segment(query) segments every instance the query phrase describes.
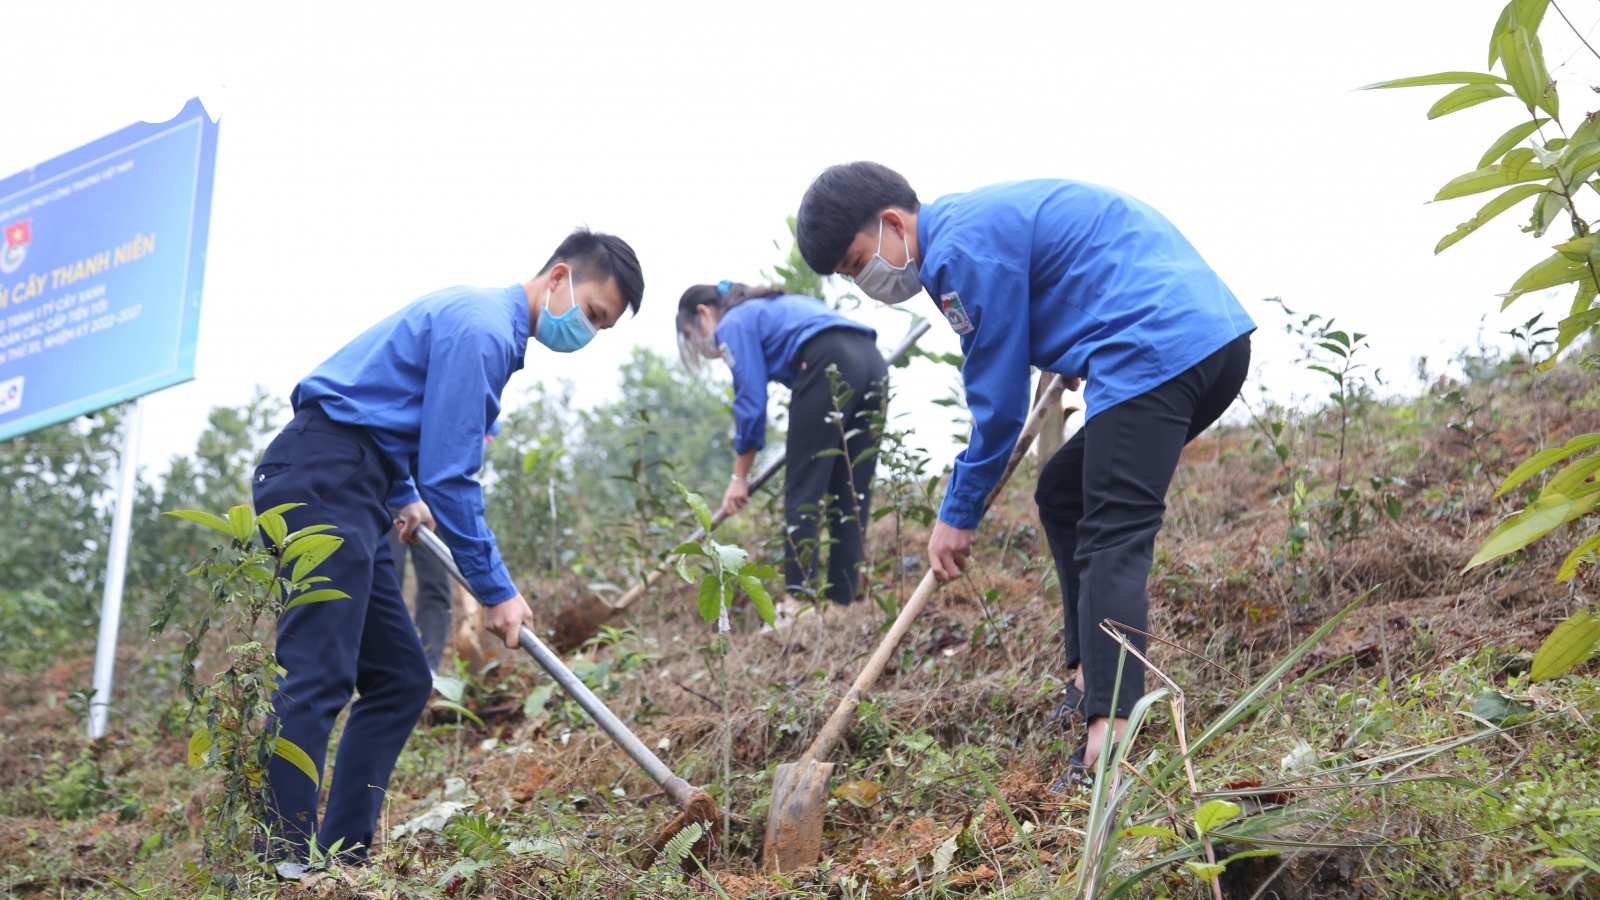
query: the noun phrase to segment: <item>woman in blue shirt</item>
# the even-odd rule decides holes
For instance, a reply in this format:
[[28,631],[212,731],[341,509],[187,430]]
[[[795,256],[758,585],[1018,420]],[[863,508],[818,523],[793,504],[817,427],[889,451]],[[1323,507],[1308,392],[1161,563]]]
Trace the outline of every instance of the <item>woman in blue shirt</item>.
[[[724,360],[733,374],[736,433],[734,471],[721,505],[729,515],[749,503],[748,475],[757,452],[765,447],[767,383],[772,380],[791,388],[785,487],[785,518],[788,535],[785,556],[785,595],[778,609],[787,619],[803,606],[795,595],[847,604],[854,601],[876,462],[875,426],[884,408],[887,366],[875,343],[876,331],[848,319],[813,297],[725,281],[717,285],[695,285],[681,296],[677,320],[680,350],[686,367],[697,372],[700,358]],[[818,540],[820,514],[825,514],[831,539],[825,588],[819,590],[815,582],[822,547]],[[836,366],[842,421],[833,421],[835,393],[827,372]],[[829,449],[844,449],[844,454],[816,455]]]

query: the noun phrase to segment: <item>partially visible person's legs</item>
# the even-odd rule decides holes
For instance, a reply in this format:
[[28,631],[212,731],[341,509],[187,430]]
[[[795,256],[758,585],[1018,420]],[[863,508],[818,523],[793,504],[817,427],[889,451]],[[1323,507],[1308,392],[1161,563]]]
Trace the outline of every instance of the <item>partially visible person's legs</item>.
[[1078,540],[1078,523],[1083,514],[1083,481],[1084,432],[1080,429],[1046,463],[1039,475],[1035,495],[1043,531],[1054,560],[1062,599],[1065,663],[1069,669],[1078,667],[1080,660],[1078,606],[1080,594],[1079,570],[1076,555]]
[[809,366],[796,373],[792,383],[786,448],[784,513],[786,529],[784,575],[786,592],[797,597],[805,597],[815,586],[815,578],[823,552],[819,538],[819,519],[833,476],[834,460],[831,456],[817,457],[818,453],[835,446],[836,442],[825,422],[831,408],[831,396],[826,375]]
[[428,552],[419,552],[414,546],[410,554],[416,585],[414,618],[429,669],[433,674],[439,671],[444,651],[449,642],[452,625],[452,598],[454,586],[446,568]]
[[885,409],[888,367],[872,339],[863,333],[843,329],[820,333],[803,350],[826,370],[827,363],[838,367],[841,391],[848,388],[850,394],[842,403],[843,424],[826,423],[825,428],[831,432],[834,448],[843,441],[844,454],[833,456],[829,491],[836,499],[830,511],[829,536],[834,540],[828,554],[829,601],[848,605],[856,600],[861,563],[864,558],[864,525],[870,522],[872,489],[877,460],[873,431],[876,419]]
[[398,530],[391,528],[387,536],[397,579],[403,586],[406,556],[409,549],[415,585],[415,598],[413,616],[430,672],[434,674],[438,673],[444,650],[449,641],[452,622],[451,604],[453,585],[447,570],[430,553],[417,551],[414,544],[409,546],[400,540]]

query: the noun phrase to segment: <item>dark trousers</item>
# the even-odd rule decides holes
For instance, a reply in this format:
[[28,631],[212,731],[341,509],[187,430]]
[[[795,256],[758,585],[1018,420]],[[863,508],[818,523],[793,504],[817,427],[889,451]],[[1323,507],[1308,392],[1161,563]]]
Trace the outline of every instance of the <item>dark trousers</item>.
[[[825,504],[829,535],[834,542],[827,554],[827,588],[823,595],[831,602],[847,604],[855,601],[859,566],[864,557],[863,529],[870,516],[872,480],[876,469],[876,453],[865,452],[874,447],[873,419],[885,409],[887,366],[873,339],[865,333],[843,328],[826,330],[810,338],[799,350],[792,387],[786,451],[785,521],[788,533],[784,572],[787,589],[796,595],[815,590],[815,580],[822,549],[819,540],[819,512],[823,511],[825,494],[833,498]],[[826,370],[830,365],[837,366],[840,391],[850,391],[839,405],[842,421],[835,417],[834,391]]]
[[[427,551],[411,545],[410,554],[416,589],[413,617],[430,671],[437,673],[449,638],[452,621],[451,601],[453,588],[450,576],[442,564]],[[397,578],[403,583],[407,544],[400,540],[398,530],[392,528],[387,536]]]
[[[1148,582],[1154,543],[1165,513],[1164,499],[1184,446],[1218,419],[1238,395],[1248,372],[1251,339],[1246,334],[1154,390],[1100,411],[1051,458],[1040,473],[1035,497],[1062,588],[1066,663],[1081,667],[1085,678],[1085,719],[1110,714],[1121,646],[1098,627],[1106,618],[1148,631]],[[1131,654],[1125,659],[1116,715],[1126,717],[1144,692],[1144,666]],[[1130,633],[1130,642],[1144,652],[1146,638]]]
[[257,510],[285,503],[305,504],[284,514],[291,531],[315,524],[331,524],[344,542],[315,572],[331,580],[316,587],[342,589],[350,598],[305,605],[288,611],[278,621],[276,655],[286,672],[273,705],[284,737],[305,751],[325,776],[328,741],[337,716],[357,691],[339,746],[325,816],[318,829],[319,786],[286,760],[275,759],[267,769],[267,796],[281,836],[300,849],[314,836],[323,849],[342,839],[342,850],[360,858],[371,845],[392,769],[431,692],[431,681],[420,643],[403,600],[386,536],[393,524],[384,502],[392,479],[365,430],[335,423],[314,407],[302,409],[266,450],[252,483]]

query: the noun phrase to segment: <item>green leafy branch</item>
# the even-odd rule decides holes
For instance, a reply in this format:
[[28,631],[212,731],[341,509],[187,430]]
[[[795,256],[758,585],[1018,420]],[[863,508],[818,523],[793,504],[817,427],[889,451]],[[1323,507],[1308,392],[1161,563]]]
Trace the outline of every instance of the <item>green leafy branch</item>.
[[[1529,118],[1512,126],[1491,144],[1478,161],[1478,168],[1449,181],[1433,198],[1443,200],[1503,189],[1473,216],[1439,241],[1434,253],[1443,252],[1512,207],[1530,201],[1530,218],[1523,230],[1538,238],[1559,218],[1567,218],[1572,236],[1553,247],[1554,253],[1523,272],[1501,296],[1503,309],[1525,294],[1576,283],[1568,315],[1557,323],[1555,340],[1537,342],[1554,348],[1535,368],[1546,372],[1576,339],[1600,326],[1600,309],[1594,304],[1600,293],[1600,238],[1579,211],[1577,199],[1584,185],[1600,193],[1600,111],[1590,111],[1570,134],[1561,122],[1558,90],[1546,67],[1538,31],[1551,0],[1513,0],[1502,9],[1490,37],[1488,67],[1499,65],[1502,73],[1453,71],[1375,83],[1366,89],[1458,85],[1429,108],[1430,120],[1497,99],[1515,97]],[[1600,506],[1600,453],[1591,453],[1563,466],[1525,507],[1497,526],[1466,566],[1468,570],[1519,551],[1557,529],[1592,516]],[[1579,612],[1551,634],[1535,656],[1533,679],[1557,677],[1594,655],[1600,629],[1589,612]],[[1536,454],[1513,471],[1496,491],[1496,498],[1540,473],[1600,445],[1600,434],[1587,434]],[[1556,580],[1565,582],[1600,556],[1600,531],[1579,542],[1560,567]],[[1550,125],[1560,136],[1545,134]],[[1529,332],[1538,317],[1523,326]]]
[[[315,525],[290,533],[283,514],[301,504],[285,504],[255,515],[247,505],[234,506],[225,517],[202,511],[184,510],[165,513],[213,529],[228,538],[188,572],[189,580],[205,586],[208,602],[192,627],[180,659],[181,684],[187,703],[186,720],[202,719],[188,741],[188,765],[221,776],[208,794],[205,814],[209,827],[202,831],[206,869],[200,877],[208,882],[248,860],[260,860],[254,849],[257,841],[268,837],[261,782],[273,757],[285,759],[316,784],[320,775],[309,754],[279,734],[279,722],[270,715],[279,678],[286,674],[273,653],[257,637],[290,608],[349,597],[342,591],[324,586],[330,579],[312,573],[344,544],[342,538],[326,533],[333,526]],[[227,665],[206,684],[197,683],[197,663],[205,637],[215,627],[232,641],[226,652]],[[152,635],[164,633],[180,607],[181,581],[170,590],[151,627]]]

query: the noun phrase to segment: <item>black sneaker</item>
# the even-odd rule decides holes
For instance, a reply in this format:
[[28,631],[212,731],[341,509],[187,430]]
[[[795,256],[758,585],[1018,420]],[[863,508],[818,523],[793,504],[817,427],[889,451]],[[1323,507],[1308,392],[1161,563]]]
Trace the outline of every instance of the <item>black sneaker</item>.
[[1063,732],[1069,732],[1075,727],[1075,721],[1081,721],[1085,718],[1083,714],[1085,694],[1069,681],[1063,692],[1063,697],[1053,713],[1046,723],[1047,727],[1058,725]]
[[[1069,794],[1076,787],[1092,787],[1094,783],[1094,775],[1095,765],[1085,763],[1087,744],[1074,751],[1068,759],[1066,769],[1049,787],[1049,792],[1061,795]],[[1118,745],[1113,744],[1107,752],[1114,757]]]
[[1093,785],[1093,769],[1083,761],[1088,745],[1084,745],[1071,754],[1064,771],[1049,787],[1049,792],[1060,795],[1070,794],[1075,787],[1089,787]]

